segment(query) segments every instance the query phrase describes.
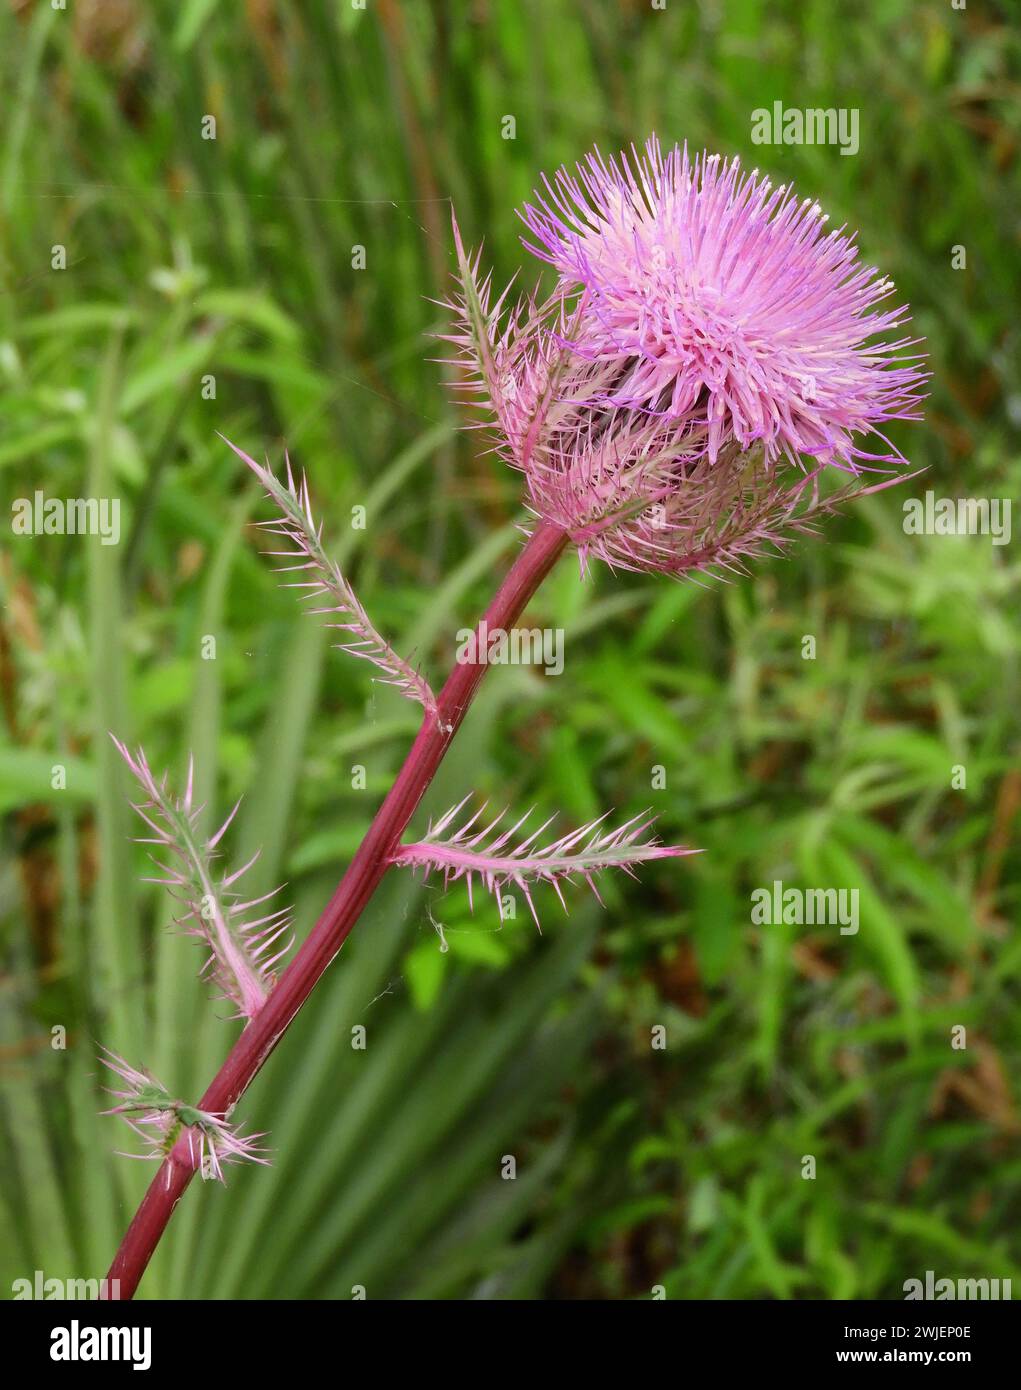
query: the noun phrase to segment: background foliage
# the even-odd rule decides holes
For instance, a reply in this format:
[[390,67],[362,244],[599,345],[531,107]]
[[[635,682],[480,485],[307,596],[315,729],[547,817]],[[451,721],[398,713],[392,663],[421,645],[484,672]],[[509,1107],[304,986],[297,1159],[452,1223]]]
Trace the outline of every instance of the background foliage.
[[[1018,496],[1018,39],[1007,6],[743,0],[653,8],[642,0],[316,3],[70,0],[67,10],[17,2],[0,16],[5,115],[0,130],[0,469],[4,497],[119,495],[124,507],[120,546],[62,537],[5,540],[2,567],[0,1142],[2,1276],[102,1274],[149,1171],[115,1157],[118,1122],[98,1118],[97,1040],[117,1048],[189,1098],[202,1090],[233,1036],[194,981],[195,947],[166,932],[167,901],[146,884],[109,728],[179,776],[191,748],[215,809],[246,793],[236,848],[263,846],[259,882],[288,881],[303,935],[328,896],[414,732],[414,710],[338,653],[276,586],[246,524],[261,504],[216,430],[277,461],[284,443],[309,474],[328,530],[378,625],[440,673],[509,561],[520,517],[518,482],[457,428],[424,334],[439,325],[451,259],[447,199],[505,280],[525,260],[513,212],[544,168],[659,133],[745,158],[819,198],[912,303],[934,372],[926,422],[895,436],[927,475],[863,503],[824,536],[730,587],[701,588],[560,566],[531,608],[536,622],[567,629],[565,674],[495,668],[425,810],[442,808],[469,789],[578,819],[655,805],[665,834],[707,852],[607,887],[605,913],[578,892],[568,920],[546,900],[543,934],[396,877],[384,889],[239,1112],[271,1137],[275,1165],[189,1192],[142,1288],[147,1296],[370,1296],[645,1297],[658,1282],[674,1297],[898,1297],[908,1276],[1020,1276],[1018,1113],[1019,570],[1016,545],[903,535],[904,495]],[[751,926],[749,893],[773,882],[860,888],[861,931]],[[861,151],[749,145],[751,109],[773,102],[861,109]],[[499,1180],[502,1154],[517,1155],[518,1180]],[[968,1026],[968,1050],[950,1049],[953,1024]],[[652,1025],[667,1026],[668,1050],[650,1049]],[[67,790],[50,790],[55,762],[68,768]],[[367,1051],[351,1051],[353,1025],[367,1026]],[[51,270],[53,245],[67,246],[67,270]]]

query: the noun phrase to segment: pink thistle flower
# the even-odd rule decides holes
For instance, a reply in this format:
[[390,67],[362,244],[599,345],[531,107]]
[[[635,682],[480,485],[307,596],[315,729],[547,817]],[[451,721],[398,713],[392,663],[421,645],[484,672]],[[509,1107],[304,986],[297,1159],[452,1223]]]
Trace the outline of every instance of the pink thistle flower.
[[217,847],[241,804],[237,802],[220,828],[206,839],[197,830],[202,807],[193,805],[193,770],[190,762],[185,794],[178,798],[169,791],[166,774],[157,783],[141,747],[135,756],[111,733],[112,740],[145,793],[145,801],[131,804],[153,835],[139,838],[139,843],[159,846],[170,853],[170,864],[149,856],[166,877],[147,880],[165,886],[187,909],[176,921],[186,934],[202,939],[211,952],[200,973],[219,989],[219,997],[230,1000],[236,1007],[235,1017],[250,1019],[261,1009],[275,980],[273,966],[285,955],[293,940],[290,936],[281,948],[271,950],[290,929],[290,912],[285,907],[252,917],[253,910],[271,900],[280,889],[244,902],[234,886],[258,859],[258,852],[240,868],[216,880],[212,863],[218,856]]
[[[499,452],[524,474],[531,511],[567,532],[584,562],[592,554],[615,566],[677,574],[742,572],[748,559],[786,544],[851,497],[886,487],[903,475],[866,487],[853,479],[876,464],[905,461],[877,427],[892,418],[917,419],[924,376],[907,350],[918,340],[884,337],[906,321],[906,308],[878,309],[894,287],[858,261],[853,238],[830,231],[818,205],[716,156],[689,157],[677,147],[664,156],[654,137],[643,154],[606,161],[595,151],[573,176],[563,168],[521,215],[533,238],[524,244],[559,272],[552,295],[507,306],[507,291],[493,302],[490,278],[481,278],[479,256],[466,255],[455,223],[459,292],[451,304],[458,323],[448,337],[470,375],[459,384],[496,415]],[[826,496],[819,482],[830,464],[852,475],[851,485]],[[871,433],[882,439],[886,452],[866,453],[857,440]]]
[[[871,341],[906,322],[907,306],[877,311],[894,287],[873,268],[859,265],[857,249],[842,228],[824,234],[827,217],[816,203],[757,174],[742,174],[739,160],[704,154],[693,160],[676,146],[664,157],[654,136],[644,154],[605,161],[595,150],[577,170],[577,179],[562,168],[522,216],[538,245],[525,241],[527,247],[558,270],[565,295],[582,288],[586,300],[570,344],[580,357],[614,365],[617,384],[604,394],[608,404],[636,408],[705,429],[705,455],[713,463],[729,439],[746,448],[761,441],[768,463],[783,453],[795,464],[806,454],[826,463],[876,457],[859,452],[852,437],[892,418],[917,419],[921,373],[899,354],[919,340]],[[885,460],[901,460],[890,445]]]
[[162,1161],[180,1141],[186,1148],[189,1160],[204,1180],[214,1179],[224,1182],[223,1164],[249,1161],[265,1165],[269,1162],[258,1142],[264,1134],[243,1135],[224,1118],[174,1099],[163,1085],[148,1073],[134,1068],[112,1050],[102,1048],[100,1061],[126,1084],[124,1089],[106,1088],[117,1102],[102,1114],[120,1116],[145,1146],[145,1152],[120,1155],[135,1159]]
[[555,817],[551,817],[515,845],[514,839],[532,813],[528,812],[513,825],[497,833],[507,809],[488,822],[482,821],[485,804],[458,829],[442,838],[470,798],[466,797],[430,827],[423,841],[401,846],[391,860],[394,864],[443,874],[445,886],[464,877],[472,907],[475,875],[496,899],[503,920],[502,893],[509,884],[521,889],[537,927],[541,928],[530,889],[541,881],[552,886],[566,912],[567,908],[560,884],[581,876],[601,903],[593,875],[615,867],[635,878],[634,865],[652,860],[690,855],[700,851],[679,846],[665,846],[655,839],[642,839],[656,819],[647,812],[640,813],[614,830],[601,829],[610,812],[543,846],[535,844]]

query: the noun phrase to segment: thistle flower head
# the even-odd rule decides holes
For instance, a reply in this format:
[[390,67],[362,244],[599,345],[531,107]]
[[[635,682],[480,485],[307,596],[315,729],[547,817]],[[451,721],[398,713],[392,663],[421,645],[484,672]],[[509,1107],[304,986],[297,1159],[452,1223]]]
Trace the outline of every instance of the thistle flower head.
[[116,1053],[103,1047],[99,1060],[123,1082],[122,1089],[106,1088],[117,1103],[101,1113],[120,1116],[144,1145],[144,1151],[122,1156],[160,1161],[182,1140],[187,1147],[190,1161],[205,1180],[224,1181],[223,1164],[245,1161],[269,1164],[258,1142],[264,1134],[243,1135],[224,1118],[175,1099],[162,1084],[148,1073],[134,1068]]
[[157,782],[141,747],[134,755],[111,734],[112,740],[145,793],[143,801],[131,804],[152,834],[138,841],[164,850],[170,862],[150,856],[165,876],[148,880],[165,885],[185,909],[176,920],[185,933],[201,939],[210,951],[201,973],[236,1007],[236,1016],[250,1019],[260,1010],[275,980],[273,968],[291,946],[290,937],[274,950],[291,925],[289,909],[279,908],[254,916],[255,910],[273,898],[279,890],[245,901],[234,887],[259,856],[255,855],[239,869],[217,877],[213,867],[221,840],[240,806],[238,802],[222,825],[208,838],[199,833],[198,824],[203,807],[194,805],[192,764],[183,796],[177,797],[169,789],[166,774]]
[[501,829],[507,811],[485,820],[485,803],[458,828],[450,830],[468,800],[468,796],[431,826],[422,841],[401,846],[391,861],[396,864],[443,874],[445,885],[464,878],[472,907],[475,877],[495,896],[503,919],[503,889],[513,885],[522,891],[537,927],[539,923],[531,888],[540,881],[550,885],[567,911],[560,884],[582,878],[601,902],[594,876],[605,869],[617,868],[634,877],[634,867],[641,862],[692,854],[698,851],[678,846],[668,846],[646,836],[656,818],[645,811],[613,830],[604,828],[609,812],[577,829],[543,845],[539,839],[555,818],[551,817],[520,840],[516,838],[532,813],[528,812],[511,825]]
[[[562,168],[522,210],[528,248],[558,272],[551,295],[507,304],[464,250],[455,226],[460,288],[452,303],[459,323],[448,337],[472,372],[462,384],[495,414],[501,453],[525,474],[529,505],[537,515],[567,531],[583,558],[593,554],[617,566],[679,574],[740,571],[748,558],[788,542],[842,502],[897,479],[862,486],[859,474],[905,461],[878,428],[890,418],[917,419],[923,381],[914,339],[890,336],[906,321],[906,306],[883,308],[893,284],[859,262],[857,248],[842,228],[829,232],[819,205],[715,155],[662,150],[654,137],[643,152],[606,160],[595,150],[573,174]],[[833,465],[851,475],[850,485],[829,496],[819,487],[823,473]],[[869,453],[862,442],[874,434],[882,443]]]
[[826,233],[827,215],[811,200],[719,156],[703,154],[690,161],[686,147],[663,154],[655,137],[644,152],[607,161],[595,150],[573,175],[562,168],[522,216],[535,241],[525,245],[557,269],[565,293],[581,288],[586,303],[571,338],[576,354],[614,367],[615,385],[604,393],[608,404],[635,408],[700,428],[708,461],[714,462],[730,439],[745,449],[761,440],[767,464],[783,453],[796,464],[802,455],[847,464],[861,456],[853,437],[892,417],[914,417],[920,373],[898,356],[912,341],[869,342],[905,323],[906,307],[876,309],[894,290],[891,282],[858,261],[857,249],[842,228]]

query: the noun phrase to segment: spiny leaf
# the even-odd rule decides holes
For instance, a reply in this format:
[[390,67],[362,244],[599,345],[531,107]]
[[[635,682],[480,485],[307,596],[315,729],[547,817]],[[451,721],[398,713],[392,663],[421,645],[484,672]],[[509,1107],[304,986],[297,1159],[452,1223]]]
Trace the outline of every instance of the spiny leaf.
[[260,917],[250,917],[251,910],[270,900],[279,889],[245,902],[233,887],[254,863],[257,855],[216,884],[212,868],[218,846],[241,803],[236,804],[222,825],[205,841],[196,831],[202,808],[193,806],[193,771],[191,763],[184,797],[175,798],[168,789],[166,773],[158,784],[141,747],[135,756],[111,733],[114,744],[146,794],[146,800],[132,806],[154,834],[139,841],[169,850],[174,862],[167,864],[150,856],[166,877],[148,880],[163,884],[187,909],[177,921],[187,933],[203,940],[211,952],[201,974],[215,982],[223,997],[234,1002],[238,1017],[252,1018],[260,1010],[275,980],[272,968],[290,948],[291,939],[272,956],[266,955],[290,927],[289,908],[276,909]]
[[187,1144],[189,1160],[204,1180],[224,1181],[222,1165],[246,1160],[264,1165],[269,1164],[257,1142],[264,1134],[243,1135],[222,1116],[201,1109],[174,1098],[161,1083],[148,1073],[134,1068],[111,1049],[101,1048],[100,1061],[125,1083],[126,1090],[107,1089],[117,1102],[102,1114],[120,1116],[146,1147],[144,1153],[121,1153],[123,1157],[162,1161],[181,1139]]
[[448,838],[442,838],[468,800],[468,796],[430,827],[424,840],[400,847],[391,861],[398,865],[443,873],[445,885],[465,877],[471,903],[475,875],[496,898],[502,919],[502,889],[510,883],[522,890],[536,925],[540,926],[530,889],[539,881],[550,884],[567,911],[560,884],[581,875],[601,903],[593,875],[607,868],[618,868],[634,877],[634,865],[651,860],[689,855],[698,851],[678,846],[665,846],[655,839],[641,839],[656,818],[643,811],[613,831],[601,829],[610,812],[539,848],[536,843],[555,817],[551,817],[511,848],[513,840],[533,812],[527,812],[513,826],[496,833],[507,809],[476,830],[486,808],[485,804]]
[[277,573],[299,573],[306,577],[286,582],[284,586],[303,590],[302,598],[329,599],[327,605],[307,610],[316,615],[339,615],[347,620],[327,625],[350,634],[352,639],[339,645],[341,650],[373,663],[387,674],[386,684],[394,685],[407,698],[417,701],[433,716],[437,712],[437,701],[426,679],[394,651],[373,625],[338,565],[327,555],[322,542],[322,526],[315,523],[305,474],[297,481],[286,458],[286,484],[277,479],[268,466],[259,464],[230,441],[223,440],[253,472],[281,513],[275,520],[257,525],[287,541],[294,549],[266,552],[276,559],[294,562],[278,565]]

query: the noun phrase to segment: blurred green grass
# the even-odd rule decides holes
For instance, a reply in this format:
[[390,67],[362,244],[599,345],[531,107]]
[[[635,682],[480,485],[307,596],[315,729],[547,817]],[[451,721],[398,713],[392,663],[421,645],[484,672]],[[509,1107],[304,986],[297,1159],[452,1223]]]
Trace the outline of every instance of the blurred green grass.
[[[286,877],[303,933],[327,898],[415,728],[409,706],[341,657],[276,587],[246,525],[260,504],[215,432],[307,467],[320,511],[376,622],[438,672],[451,659],[453,631],[476,617],[515,546],[518,482],[457,429],[430,343],[450,266],[448,199],[503,281],[525,260],[513,212],[544,168],[658,133],[743,157],[819,199],[910,302],[934,372],[925,423],[895,434],[923,475],[909,491],[1018,497],[1018,44],[1007,6],[959,11],[892,1],[840,11],[827,2],[671,4],[510,1],[347,4],[102,3],[20,4],[0,15],[7,121],[0,135],[0,467],[4,497],[119,494],[124,504],[120,546],[52,537],[3,542],[0,638],[3,977],[0,983],[0,1276],[101,1274],[148,1175],[112,1155],[123,1139],[99,1110],[96,1040],[124,1051],[186,1096],[202,1088],[231,1039],[195,982],[192,946],[167,932],[168,904],[139,880],[123,774],[104,735],[111,727],[180,776],[190,748],[215,808],[246,795],[235,844],[265,851],[254,873],[264,888]],[[605,913],[578,897],[567,920],[546,903],[546,935],[402,880],[390,881],[241,1108],[274,1147],[273,1169],[233,1173],[227,1190],[189,1192],[142,1288],[148,1296],[351,1296],[630,1297],[899,1297],[904,1279],[925,1273],[1020,1277],[1018,1131],[1019,568],[1011,545],[903,535],[899,494],[886,492],[747,582],[705,590],[560,566],[532,607],[536,622],[567,630],[564,676],[495,668],[424,811],[476,791],[580,820],[606,808],[659,810],[664,834],[707,852],[607,889]],[[749,892],[773,881],[860,887],[861,932],[751,926]],[[773,102],[860,108],[862,151],[750,145],[750,111]],[[500,1181],[503,1154],[517,1155],[518,1180]],[[955,1024],[968,1026],[968,1050],[950,1049]],[[968,270],[951,270],[952,246],[967,247]],[[51,790],[53,764],[67,767],[67,790]]]

